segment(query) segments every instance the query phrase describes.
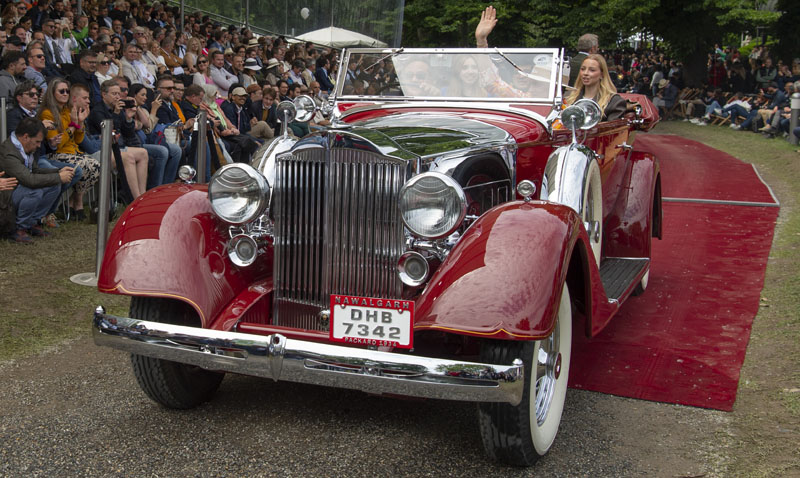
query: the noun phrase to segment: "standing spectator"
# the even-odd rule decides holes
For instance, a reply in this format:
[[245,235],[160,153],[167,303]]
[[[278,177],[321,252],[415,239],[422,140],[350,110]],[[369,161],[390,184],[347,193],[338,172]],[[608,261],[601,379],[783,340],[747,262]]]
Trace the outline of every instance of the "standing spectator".
[[710,87],[718,88],[722,88],[723,86],[727,86],[727,72],[725,68],[723,60],[718,58],[711,65],[709,70],[709,74],[708,83]]
[[0,147],[0,168],[6,176],[17,180],[18,184],[12,194],[13,205],[16,210],[16,231],[11,238],[17,243],[32,243],[31,236],[45,236],[49,235],[38,223],[45,216],[58,197],[61,190],[60,185],[71,181],[74,173],[72,167],[65,167],[61,169],[42,169],[38,167],[38,159],[34,154],[40,147],[44,138],[45,130],[42,122],[34,118],[24,118],[16,129]]
[[21,76],[27,68],[23,52],[11,51],[3,55],[1,65],[2,69],[0,72],[0,97],[4,97],[10,101],[17,86],[25,78]]
[[[570,70],[569,85],[575,85],[582,62],[590,54],[599,52],[599,45],[598,36],[594,34],[588,33],[580,37],[577,44],[578,54],[571,58],[570,63]],[[478,45],[479,48],[488,48],[488,43],[485,45]]]
[[764,61],[763,65],[757,71],[755,77],[756,82],[758,88],[765,89],[768,87],[771,82],[775,81],[777,74],[777,70],[772,64],[772,59],[768,57]]

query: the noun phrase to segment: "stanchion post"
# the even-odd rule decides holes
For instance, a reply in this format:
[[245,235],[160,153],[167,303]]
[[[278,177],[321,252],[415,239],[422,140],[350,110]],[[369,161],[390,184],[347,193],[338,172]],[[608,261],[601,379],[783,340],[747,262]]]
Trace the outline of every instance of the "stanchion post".
[[790,134],[789,139],[790,143],[797,146],[799,138],[793,133],[800,125],[800,92],[796,92],[791,96],[790,103],[791,110],[790,121],[790,126],[789,130]]
[[110,199],[111,166],[112,148],[111,142],[113,125],[113,120],[107,119],[102,122],[101,133],[101,154],[100,187],[97,220],[98,225],[97,234],[96,267],[96,277],[99,277],[100,270],[105,250],[108,234],[108,223]]
[[207,127],[207,113],[205,110],[201,110],[197,117],[198,125],[197,146],[196,150],[197,160],[196,164],[197,170],[197,178],[198,183],[206,183],[210,179],[206,177],[207,162],[206,151],[207,143],[206,139]]
[[4,142],[7,138],[7,107],[6,98],[2,97],[0,100],[0,142]]

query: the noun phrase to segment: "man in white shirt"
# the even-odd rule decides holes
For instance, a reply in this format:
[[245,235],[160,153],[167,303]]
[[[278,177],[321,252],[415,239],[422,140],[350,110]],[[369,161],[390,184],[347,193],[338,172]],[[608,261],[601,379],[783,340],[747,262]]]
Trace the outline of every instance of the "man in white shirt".
[[224,68],[225,61],[223,52],[217,51],[213,53],[210,68],[210,75],[218,90],[219,95],[224,98],[228,96],[229,89],[232,84],[238,81],[237,76],[231,73]]

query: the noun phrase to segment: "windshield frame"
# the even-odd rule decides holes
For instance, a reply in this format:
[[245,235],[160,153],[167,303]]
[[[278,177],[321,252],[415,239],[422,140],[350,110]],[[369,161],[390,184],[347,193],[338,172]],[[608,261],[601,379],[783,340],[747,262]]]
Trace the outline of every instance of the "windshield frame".
[[[338,74],[333,96],[339,101],[420,102],[452,102],[552,104],[561,98],[562,79],[560,74],[563,66],[563,50],[556,48],[350,48],[344,50],[341,57]],[[343,90],[350,56],[367,54],[380,58],[390,59],[397,55],[428,54],[491,54],[498,58],[497,62],[507,64],[510,68],[514,68],[506,59],[499,55],[498,51],[506,55],[529,54],[549,54],[553,59],[553,66],[550,73],[550,87],[547,97],[501,97],[427,96],[392,96],[343,94]]]

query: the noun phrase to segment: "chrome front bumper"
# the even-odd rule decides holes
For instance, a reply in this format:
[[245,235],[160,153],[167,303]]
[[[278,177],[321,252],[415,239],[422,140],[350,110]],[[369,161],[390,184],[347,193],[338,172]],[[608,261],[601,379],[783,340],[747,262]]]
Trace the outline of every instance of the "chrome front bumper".
[[516,359],[512,365],[499,365],[439,359],[318,343],[287,338],[279,333],[266,336],[188,327],[107,315],[102,307],[96,307],[93,323],[94,343],[137,354],[201,367],[207,369],[303,383],[359,390],[371,393],[479,402],[503,402],[515,405],[521,401],[524,385],[524,369],[521,360]]

